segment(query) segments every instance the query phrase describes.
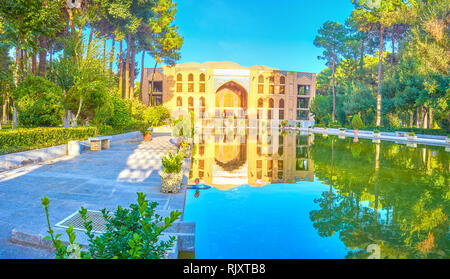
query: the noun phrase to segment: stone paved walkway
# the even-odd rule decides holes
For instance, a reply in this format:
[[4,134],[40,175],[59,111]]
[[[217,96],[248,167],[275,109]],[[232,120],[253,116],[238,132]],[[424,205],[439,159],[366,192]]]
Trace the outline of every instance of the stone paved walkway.
[[[0,258],[42,258],[53,257],[53,253],[46,251],[21,246],[10,242],[11,229],[34,235],[46,236],[45,216],[40,199],[47,195],[50,200],[50,223],[54,225],[82,207],[96,211],[105,208],[113,211],[119,205],[126,207],[137,200],[136,192],[144,192],[151,201],[155,201],[159,204],[157,208],[159,214],[165,215],[174,210],[184,211],[185,195],[185,186],[179,194],[164,194],[160,192],[160,178],[158,172],[161,168],[161,156],[171,150],[175,151],[176,147],[169,142],[170,135],[154,133],[153,139],[150,143],[142,142],[142,138],[134,138],[111,142],[111,149],[98,152],[88,151],[74,158],[62,158],[55,163],[30,166],[7,172],[0,173]],[[185,168],[190,166],[185,163]]]

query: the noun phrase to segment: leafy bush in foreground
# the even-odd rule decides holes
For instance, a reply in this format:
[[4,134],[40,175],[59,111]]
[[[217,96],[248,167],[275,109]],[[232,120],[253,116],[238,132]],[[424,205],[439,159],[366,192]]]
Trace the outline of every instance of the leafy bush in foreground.
[[78,243],[75,243],[76,236],[71,225],[66,231],[69,238],[69,245],[66,247],[59,238],[61,234],[55,235],[50,225],[48,209],[50,200],[46,197],[41,199],[46,215],[49,236],[45,238],[51,240],[56,250],[56,258],[61,259],[154,259],[165,258],[167,251],[174,245],[175,237],[171,236],[168,241],[159,240],[159,236],[176,221],[181,214],[179,211],[172,211],[169,217],[163,217],[154,213],[157,203],[153,202],[149,203],[143,193],[137,193],[138,197],[138,204],[131,204],[129,209],[125,209],[119,206],[112,216],[106,209],[101,210],[106,222],[106,232],[98,236],[94,236],[92,222],[87,219],[87,210],[82,207],[80,213],[84,221],[84,225],[89,242],[89,246],[87,251],[83,251]]

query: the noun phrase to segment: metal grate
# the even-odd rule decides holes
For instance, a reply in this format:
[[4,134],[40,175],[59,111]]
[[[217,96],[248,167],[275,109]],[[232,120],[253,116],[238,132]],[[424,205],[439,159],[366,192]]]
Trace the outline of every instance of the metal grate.
[[[105,227],[106,222],[101,211],[88,210],[86,215],[88,221],[92,221],[93,232],[98,233],[102,233],[106,231],[106,225]],[[74,230],[86,231],[84,227],[84,221],[82,218],[80,213],[77,211],[72,214],[66,218],[55,225],[55,227],[68,228],[71,224]]]

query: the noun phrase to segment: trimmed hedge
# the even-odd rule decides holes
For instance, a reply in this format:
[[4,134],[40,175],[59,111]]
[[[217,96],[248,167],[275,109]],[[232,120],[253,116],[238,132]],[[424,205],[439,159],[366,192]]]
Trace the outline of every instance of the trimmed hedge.
[[47,147],[64,144],[71,140],[84,140],[90,137],[98,135],[98,131],[97,127],[62,128],[50,128],[43,127],[39,128],[20,129],[0,131],[0,154]]
[[449,134],[443,129],[434,129],[414,128],[405,128],[385,127],[366,127],[362,129],[364,130],[368,130],[372,131],[377,129],[383,132],[394,132],[398,131],[405,132],[413,132],[416,134],[428,135],[445,136],[449,136]]

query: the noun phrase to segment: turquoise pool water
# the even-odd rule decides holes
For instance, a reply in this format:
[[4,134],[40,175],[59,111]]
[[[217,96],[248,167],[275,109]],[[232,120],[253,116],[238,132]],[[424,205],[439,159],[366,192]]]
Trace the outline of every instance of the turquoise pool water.
[[354,142],[353,138],[340,139],[336,137],[327,137],[290,134],[280,135],[275,133],[267,140],[257,135],[226,138],[215,135],[203,137],[194,147],[190,178],[192,184],[197,177],[204,183],[214,187],[207,190],[188,190],[184,220],[196,222],[196,258],[268,259],[329,258],[367,258],[369,254],[366,249],[371,244],[379,245],[381,258],[449,258],[449,224],[448,220],[450,192],[449,181],[449,153],[443,147],[408,146],[391,142],[373,143],[369,140]]

